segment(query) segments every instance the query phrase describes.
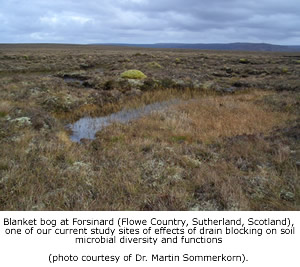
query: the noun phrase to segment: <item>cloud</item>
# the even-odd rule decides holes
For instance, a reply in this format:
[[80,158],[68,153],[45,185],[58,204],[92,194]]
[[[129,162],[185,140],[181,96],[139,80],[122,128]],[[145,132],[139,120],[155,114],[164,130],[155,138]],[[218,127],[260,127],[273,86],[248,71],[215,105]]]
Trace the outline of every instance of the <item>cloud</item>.
[[76,15],[68,14],[55,14],[53,15],[47,16],[43,16],[39,18],[41,23],[49,25],[51,27],[55,26],[56,27],[64,25],[68,25],[73,24],[73,26],[77,24],[83,25],[84,24],[93,20],[90,18],[75,14]]
[[212,0],[208,1],[190,0],[109,0],[96,1],[92,0],[79,1],[71,0],[54,0],[50,1],[40,0],[1,0],[0,21],[0,42],[50,42],[83,43],[97,42],[101,43],[116,42],[141,43],[172,42],[197,43],[246,41],[253,42],[268,42],[282,44],[300,44],[298,25],[300,25],[300,9],[299,0],[288,0],[284,1],[264,0],[257,1],[253,0]]

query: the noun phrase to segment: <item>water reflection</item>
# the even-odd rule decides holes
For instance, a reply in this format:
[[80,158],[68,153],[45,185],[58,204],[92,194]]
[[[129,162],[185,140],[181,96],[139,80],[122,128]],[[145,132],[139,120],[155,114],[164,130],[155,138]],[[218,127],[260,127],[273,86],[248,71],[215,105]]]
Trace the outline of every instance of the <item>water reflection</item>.
[[119,112],[111,114],[107,116],[95,118],[87,117],[82,118],[73,124],[69,124],[67,127],[72,131],[71,140],[74,142],[80,142],[81,139],[95,139],[95,134],[99,131],[113,123],[117,122],[118,123],[127,123],[132,120],[136,119],[149,114],[153,111],[160,110],[172,104],[178,103],[178,100],[169,100],[171,101],[158,102],[151,104],[145,106],[140,108],[135,109],[123,110]]

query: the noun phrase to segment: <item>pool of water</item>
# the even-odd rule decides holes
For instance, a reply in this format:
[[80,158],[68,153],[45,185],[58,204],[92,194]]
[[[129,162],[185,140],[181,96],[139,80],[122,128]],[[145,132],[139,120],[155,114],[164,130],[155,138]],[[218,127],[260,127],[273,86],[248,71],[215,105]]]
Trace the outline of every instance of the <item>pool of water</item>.
[[70,84],[71,83],[78,83],[79,85],[83,85],[84,82],[85,81],[77,78],[66,76],[64,77],[63,78],[65,82]]
[[67,125],[67,128],[71,130],[72,134],[70,138],[73,142],[80,142],[81,139],[95,139],[95,134],[99,131],[113,123],[127,123],[133,120],[137,119],[141,117],[149,114],[153,111],[161,110],[166,107],[179,102],[179,100],[169,100],[171,101],[158,102],[144,106],[140,108],[123,110],[103,117],[99,117],[95,118],[87,117],[82,118],[73,124]]

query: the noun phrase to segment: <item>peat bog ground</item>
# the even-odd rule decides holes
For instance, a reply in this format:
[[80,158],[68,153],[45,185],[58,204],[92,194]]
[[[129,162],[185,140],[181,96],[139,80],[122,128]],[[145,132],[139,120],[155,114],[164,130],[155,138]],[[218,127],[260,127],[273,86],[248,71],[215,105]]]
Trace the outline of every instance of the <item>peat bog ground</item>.
[[[300,166],[300,53],[234,52],[164,49],[153,49],[101,46],[59,45],[0,45],[0,210],[300,210],[300,185],[298,173]],[[72,142],[70,126],[83,118],[112,118],[115,112],[126,119],[109,122],[90,139],[83,139]],[[157,105],[158,109],[126,121],[127,115]]]

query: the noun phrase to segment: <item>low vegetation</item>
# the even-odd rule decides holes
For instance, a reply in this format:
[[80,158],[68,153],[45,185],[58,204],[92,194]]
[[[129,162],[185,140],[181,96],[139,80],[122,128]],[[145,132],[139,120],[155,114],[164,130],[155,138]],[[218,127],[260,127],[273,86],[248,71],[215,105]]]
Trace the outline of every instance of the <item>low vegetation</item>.
[[[299,74],[298,54],[260,53],[183,51],[109,47],[43,45],[38,46],[12,46],[0,45],[0,210],[264,210],[300,210],[299,154],[300,112]],[[123,109],[131,109],[176,98],[173,104],[127,124],[115,123],[98,132],[94,140],[83,140],[79,143],[72,143],[67,125],[85,116],[104,116]],[[139,78],[133,78],[126,70],[140,70]],[[248,59],[245,65],[240,59]]]
[[130,70],[123,72],[121,75],[122,78],[135,79],[144,79],[148,77],[145,74],[138,70]]
[[152,68],[156,68],[161,69],[162,67],[159,63],[155,62],[150,62],[149,64],[148,62],[148,67]]

